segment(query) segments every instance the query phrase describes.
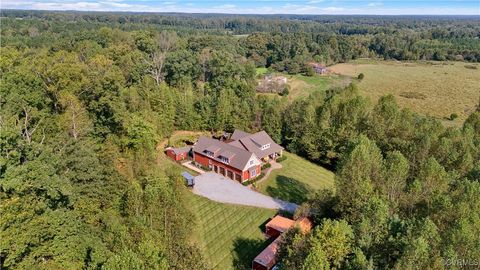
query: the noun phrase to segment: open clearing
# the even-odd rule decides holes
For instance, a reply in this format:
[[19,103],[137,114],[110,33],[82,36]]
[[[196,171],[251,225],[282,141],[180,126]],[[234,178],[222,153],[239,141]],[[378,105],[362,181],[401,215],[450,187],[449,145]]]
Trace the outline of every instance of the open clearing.
[[310,77],[299,74],[295,75],[286,75],[288,81],[287,83],[291,87],[289,95],[286,97],[291,101],[300,97],[306,97],[313,93],[317,91],[325,91],[332,88],[339,87],[345,87],[351,82],[351,78],[339,75],[334,74],[330,75],[315,75]]
[[[453,62],[407,62],[387,61],[361,60],[356,62],[335,65],[329,68],[333,72],[344,75],[355,77],[362,73],[366,76],[358,84],[361,94],[371,98],[375,103],[382,95],[393,94],[400,106],[409,108],[418,113],[435,117],[441,120],[447,125],[461,125],[478,103],[480,95],[480,65],[475,63]],[[445,119],[455,112],[459,117],[453,121]]]
[[270,243],[265,240],[262,232],[263,226],[267,220],[276,214],[275,210],[252,207],[218,203],[196,195],[191,194],[190,204],[193,212],[197,218],[197,223],[194,230],[195,238],[197,241],[212,269],[250,269],[252,260]]
[[[194,194],[189,190],[185,190],[185,194],[190,210],[194,216],[196,223],[192,225],[192,241],[196,242],[212,269],[219,269],[223,270],[234,269],[250,269],[252,260],[271,242],[265,240],[263,233],[264,229],[264,224],[277,213],[277,210],[247,206],[219,203]],[[189,170],[177,163],[169,160],[164,154],[163,157],[170,162],[164,162],[170,172],[180,175],[182,171]],[[197,175],[194,171],[190,173]]]
[[288,158],[281,162],[283,168],[277,170],[273,170],[267,179],[258,184],[259,191],[270,196],[291,202],[294,202],[299,204],[303,202],[316,191],[322,189],[333,189],[334,185],[334,173],[320,166],[306,160],[294,154],[284,151],[283,154]]
[[[311,94],[317,91],[325,91],[332,88],[341,87],[345,87],[352,81],[351,77],[342,75],[335,74],[321,75],[316,74],[313,76],[307,76],[300,74],[293,75],[289,75],[285,73],[274,72],[274,76],[283,76],[287,78],[287,83],[290,87],[289,93],[286,97],[290,102],[298,98],[303,97],[307,97]],[[256,71],[257,75],[263,75],[269,72],[267,68],[257,68]],[[258,93],[261,95],[278,96],[278,94],[272,93]]]

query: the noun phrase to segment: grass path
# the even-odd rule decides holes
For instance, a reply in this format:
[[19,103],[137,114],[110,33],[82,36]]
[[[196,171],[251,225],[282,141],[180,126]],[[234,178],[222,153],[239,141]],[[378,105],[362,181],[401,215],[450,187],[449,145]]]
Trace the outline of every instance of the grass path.
[[274,210],[218,203],[199,196],[191,194],[190,203],[193,212],[197,218],[197,223],[194,230],[195,237],[204,253],[208,262],[213,269],[249,269],[251,262],[255,256],[269,244],[265,239],[262,232],[262,227],[267,220],[275,215],[276,211]]
[[267,195],[291,202],[300,203],[304,202],[309,196],[317,190],[328,188],[333,190],[334,184],[334,173],[320,166],[306,160],[294,154],[290,153],[284,151],[284,155],[288,158],[281,163],[283,168],[277,170],[273,170],[267,179],[260,183],[257,187],[259,191]]

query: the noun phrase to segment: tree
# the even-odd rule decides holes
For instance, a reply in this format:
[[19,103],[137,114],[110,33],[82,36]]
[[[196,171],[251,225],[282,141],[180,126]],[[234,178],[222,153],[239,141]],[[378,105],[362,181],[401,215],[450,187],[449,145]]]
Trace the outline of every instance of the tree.
[[383,169],[383,158],[380,151],[374,142],[365,137],[361,137],[342,165],[335,180],[337,186],[339,201],[337,209],[347,220],[353,223],[360,221],[362,217],[362,211],[367,205],[370,199],[374,194],[374,184],[381,181]]
[[70,135],[76,140],[80,137],[86,135],[92,129],[92,125],[87,113],[87,112],[78,99],[73,94],[67,93],[63,93],[60,97],[60,104],[65,107],[65,112],[63,115],[65,127]]
[[147,62],[149,66],[148,71],[155,80],[158,86],[163,81],[164,75],[164,71],[163,71],[167,55],[175,45],[177,41],[177,36],[175,32],[161,31],[155,38],[155,49],[149,49],[145,51],[149,54],[149,59]]
[[[330,265],[333,268],[340,268],[347,256],[351,251],[353,238],[354,236],[351,228],[344,219],[340,221],[325,219],[320,226],[313,231],[310,241],[314,247],[314,253],[317,259],[321,256],[325,256]],[[320,254],[319,250],[323,250],[324,254]],[[321,263],[318,267],[322,265]]]

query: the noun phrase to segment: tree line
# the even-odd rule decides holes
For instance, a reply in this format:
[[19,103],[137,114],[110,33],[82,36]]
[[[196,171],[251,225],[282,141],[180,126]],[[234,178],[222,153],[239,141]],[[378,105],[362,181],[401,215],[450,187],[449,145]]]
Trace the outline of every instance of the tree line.
[[[296,215],[312,217],[318,225],[310,235],[304,236],[300,232],[290,231],[285,238],[280,257],[282,269],[456,269],[475,267],[476,259],[480,254],[480,199],[480,104],[460,128],[446,128],[437,120],[415,114],[406,109],[400,109],[393,96],[384,96],[371,108],[368,100],[358,95],[355,85],[338,92],[314,96],[294,103],[286,109],[281,133],[288,150],[295,152],[321,164],[327,164],[336,170],[335,192],[324,190],[319,192],[303,205]],[[460,261],[464,263],[451,264]]]
[[[462,128],[446,128],[436,121],[398,108],[392,97],[385,97],[371,110],[368,100],[358,95],[355,86],[333,90],[290,103],[279,97],[255,96],[255,67],[266,66],[293,73],[302,72],[303,64],[311,60],[333,63],[376,54],[370,47],[375,34],[338,33],[329,30],[320,34],[291,31],[285,33],[265,32],[239,37],[224,32],[225,26],[200,29],[188,24],[181,26],[167,23],[174,20],[195,24],[204,19],[221,25],[224,17],[208,16],[183,20],[182,16],[165,16],[163,23],[147,22],[159,15],[10,11],[1,10],[4,16],[23,19],[2,18],[0,68],[0,203],[0,261],[6,269],[30,268],[105,269],[208,269],[198,248],[190,240],[193,221],[177,169],[158,161],[157,144],[176,130],[202,130],[219,131],[240,128],[249,131],[264,129],[289,150],[338,171],[336,194],[320,193],[306,204],[303,212],[313,216],[318,227],[311,236],[304,236],[290,232],[282,258],[284,268],[299,266],[309,269],[319,263],[331,268],[363,267],[400,268],[414,261],[436,268],[440,257],[461,258],[478,255],[478,196],[480,123],[478,112],[471,115]],[[314,21],[298,22],[292,18],[259,18],[247,16],[225,20],[266,21],[285,27],[303,25],[323,25]],[[345,25],[375,21],[381,29],[390,22],[368,18],[330,17],[324,20],[341,20]],[[392,20],[398,25],[418,24],[426,29],[435,25],[427,20],[416,22],[406,19]],[[137,22],[113,22],[123,15],[147,21]],[[458,27],[475,24],[464,18]],[[453,23],[449,18],[439,18],[438,23]],[[469,42],[465,48],[478,52]],[[440,40],[450,35],[439,33]],[[470,31],[466,27],[454,32]],[[466,34],[458,38],[475,38]]]

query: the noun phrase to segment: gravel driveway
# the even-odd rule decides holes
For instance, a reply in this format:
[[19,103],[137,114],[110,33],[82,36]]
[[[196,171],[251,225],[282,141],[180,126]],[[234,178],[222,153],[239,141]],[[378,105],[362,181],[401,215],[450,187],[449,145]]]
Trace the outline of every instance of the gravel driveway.
[[198,195],[205,197],[218,202],[254,206],[264,208],[285,210],[293,213],[298,206],[297,204],[287,202],[267,196],[252,190],[237,182],[212,172],[207,172],[196,177],[193,192]]

